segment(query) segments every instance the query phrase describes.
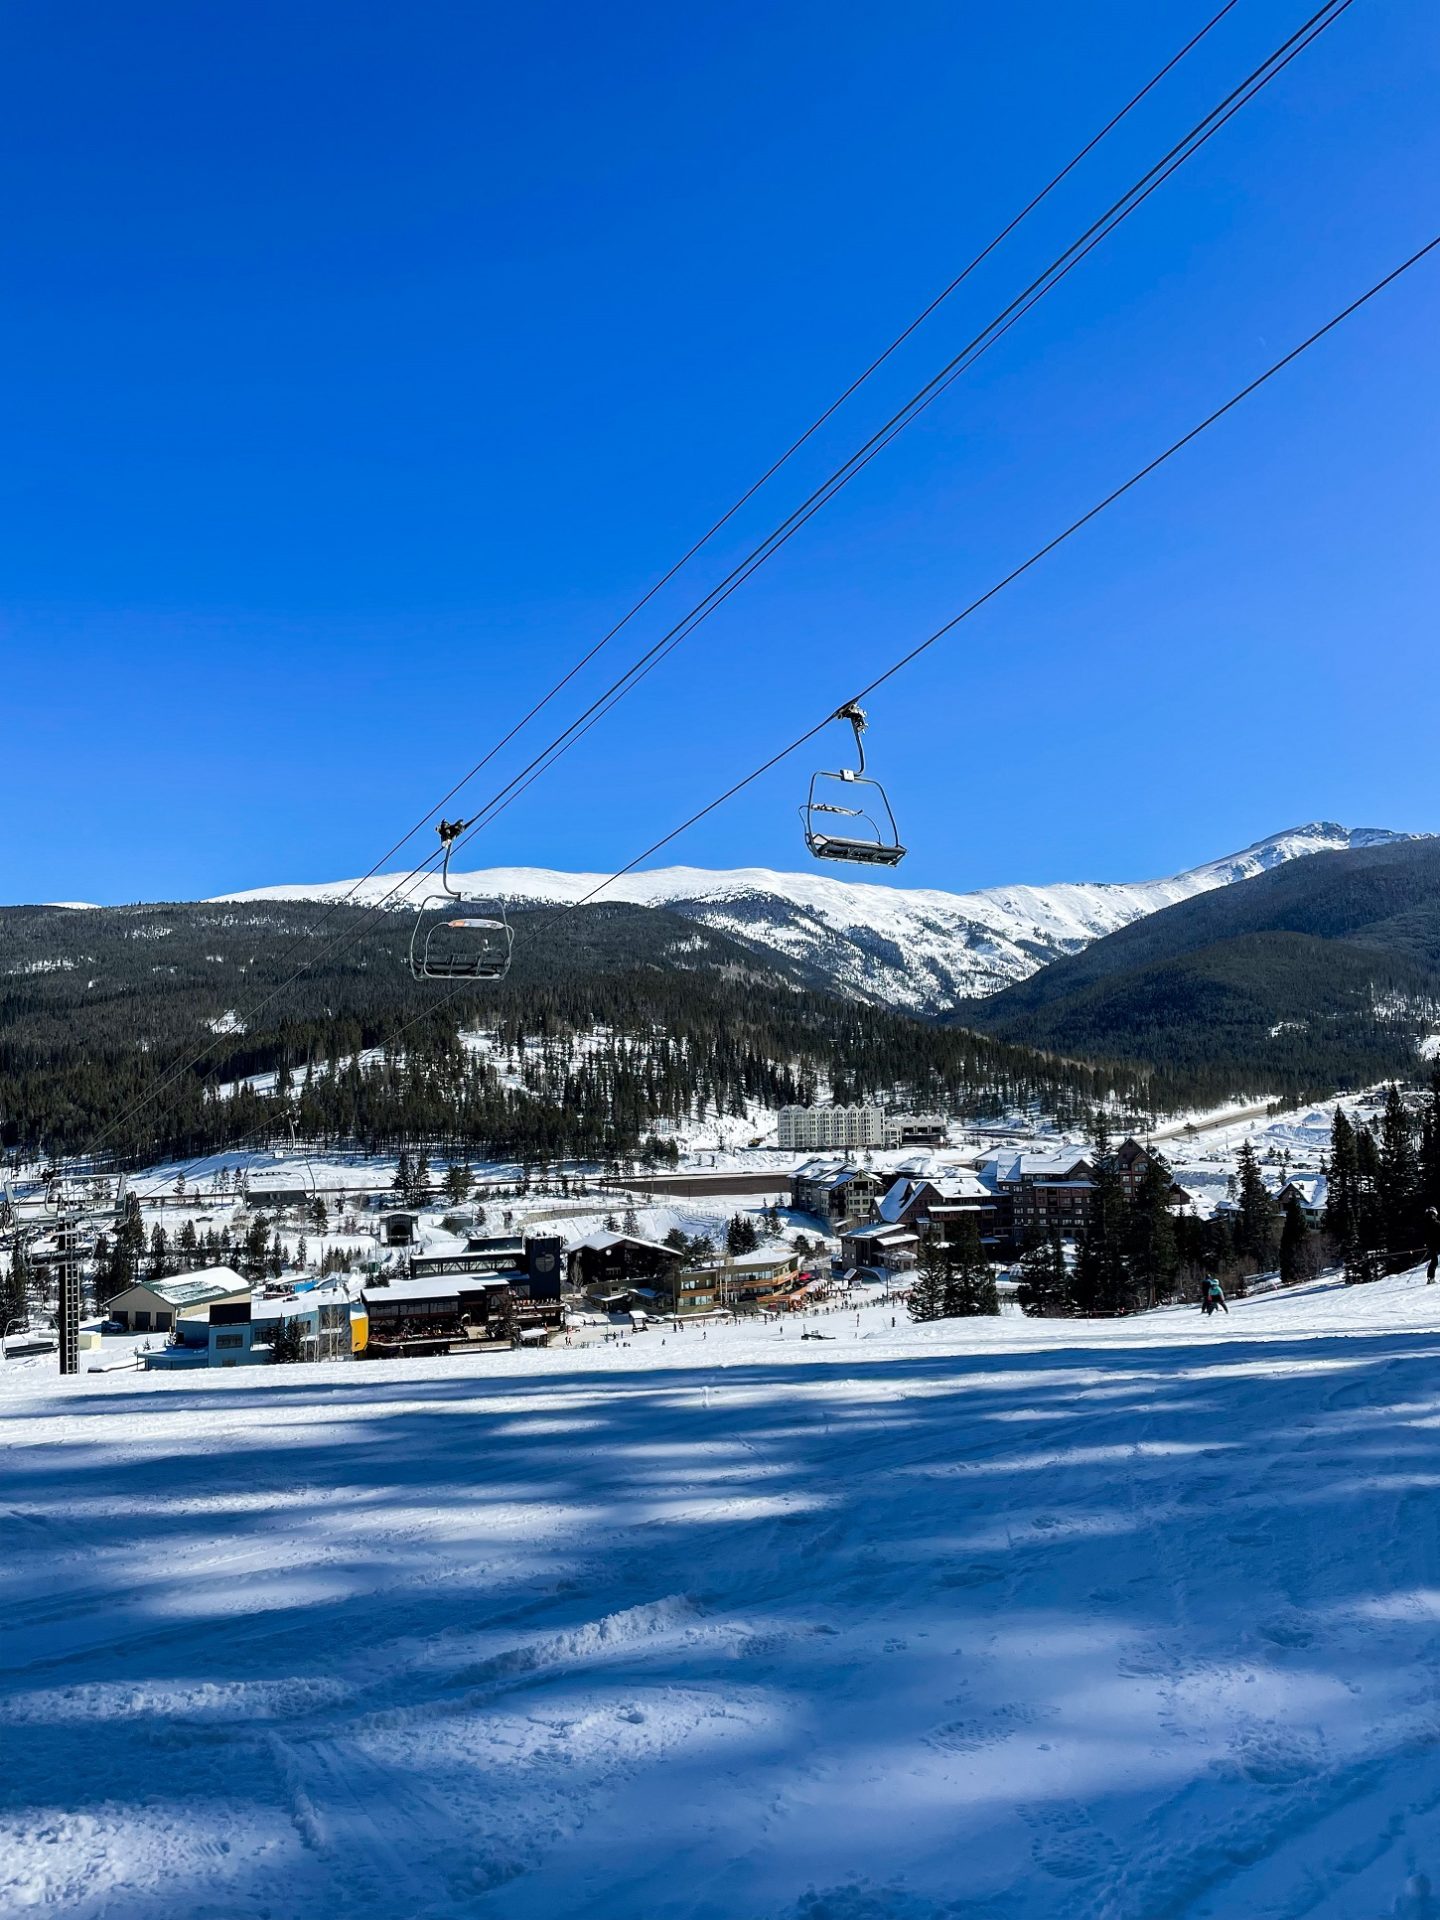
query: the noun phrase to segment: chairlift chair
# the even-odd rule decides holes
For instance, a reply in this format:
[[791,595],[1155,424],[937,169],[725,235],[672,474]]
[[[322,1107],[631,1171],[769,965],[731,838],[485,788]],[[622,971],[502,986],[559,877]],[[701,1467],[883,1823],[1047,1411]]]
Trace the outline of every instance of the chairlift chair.
[[[807,847],[816,858],[888,867],[897,866],[908,851],[899,839],[893,812],[882,784],[867,775],[863,733],[867,723],[864,711],[852,703],[840,708],[834,717],[848,721],[853,728],[859,765],[854,770],[817,771],[811,778],[808,799],[800,809]],[[851,830],[829,831],[826,816],[856,823]]]
[[[452,847],[464,823],[441,821],[437,830],[445,851],[440,878],[442,891],[425,897],[420,905],[409,948],[410,971],[415,980],[494,982],[504,978],[510,969],[514,940],[503,902],[471,903],[450,883],[448,868]],[[487,911],[456,914],[456,903],[468,908],[483,906]]]

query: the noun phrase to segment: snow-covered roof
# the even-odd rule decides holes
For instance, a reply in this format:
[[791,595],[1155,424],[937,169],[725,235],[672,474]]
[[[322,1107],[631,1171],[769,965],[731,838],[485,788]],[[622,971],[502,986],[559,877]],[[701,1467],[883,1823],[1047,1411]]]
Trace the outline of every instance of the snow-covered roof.
[[1304,1208],[1312,1210],[1322,1209],[1327,1205],[1328,1189],[1328,1178],[1322,1174],[1291,1176],[1280,1190],[1281,1194],[1293,1191]]
[[720,1272],[737,1269],[746,1270],[774,1267],[779,1268],[793,1264],[798,1257],[790,1249],[773,1249],[744,1254],[728,1255],[718,1255],[712,1260],[702,1261],[694,1271],[703,1272]]
[[397,1280],[385,1286],[371,1284],[365,1287],[364,1295],[367,1305],[388,1302],[452,1298],[479,1289],[509,1286],[509,1279],[504,1275],[482,1273]]
[[847,1231],[843,1237],[845,1241],[866,1240],[888,1245],[918,1240],[918,1236],[902,1225],[878,1221]]
[[649,1240],[637,1235],[620,1232],[602,1231],[591,1235],[572,1244],[569,1251],[604,1251],[619,1244],[628,1244],[672,1258],[678,1258],[676,1250],[662,1243]]
[[994,1162],[994,1171],[997,1179],[1004,1183],[1018,1183],[1024,1180],[1057,1181],[1072,1173],[1087,1157],[1082,1150],[1070,1150],[1064,1153],[1041,1154],[1022,1152]]
[[895,1182],[880,1201],[877,1210],[882,1221],[896,1221],[920,1190],[927,1188],[933,1192],[938,1203],[954,1204],[969,1199],[988,1198],[991,1189],[973,1173],[957,1171],[942,1174],[903,1177]]
[[249,1295],[252,1283],[230,1268],[221,1266],[192,1271],[153,1281],[139,1281],[115,1297],[117,1302],[136,1289],[155,1294],[176,1309],[205,1304],[237,1295]]

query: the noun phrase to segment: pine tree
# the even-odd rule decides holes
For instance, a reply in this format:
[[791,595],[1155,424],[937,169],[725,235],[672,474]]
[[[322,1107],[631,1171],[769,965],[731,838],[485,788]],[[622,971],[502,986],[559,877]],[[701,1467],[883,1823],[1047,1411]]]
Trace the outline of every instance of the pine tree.
[[447,1201],[453,1205],[461,1205],[469,1197],[474,1184],[472,1172],[467,1164],[452,1162],[447,1169],[444,1188]]
[[977,1226],[973,1220],[964,1220],[958,1238],[947,1250],[949,1258],[942,1291],[942,1313],[945,1318],[998,1315],[1000,1311],[998,1292],[992,1268],[985,1260]]
[[1432,1075],[1429,1098],[1422,1113],[1418,1173],[1421,1210],[1432,1207],[1440,1213],[1440,1067]]
[[1236,1235],[1237,1249],[1241,1255],[1253,1261],[1257,1272],[1268,1270],[1274,1256],[1275,1246],[1275,1209],[1273,1200],[1266,1187],[1251,1143],[1247,1140],[1242,1143],[1237,1159],[1237,1188],[1238,1218]]
[[728,1222],[726,1233],[726,1252],[732,1256],[747,1254],[756,1250],[760,1241],[754,1221],[749,1215],[737,1212]]
[[1129,1234],[1129,1205],[1103,1113],[1096,1115],[1092,1156],[1093,1167],[1089,1217],[1078,1249],[1073,1290],[1078,1307],[1083,1313],[1122,1314],[1133,1310],[1134,1290],[1127,1254]]
[[1332,1121],[1330,1158],[1326,1168],[1327,1188],[1324,1228],[1342,1262],[1348,1267],[1359,1249],[1360,1231],[1359,1180],[1355,1130],[1341,1108],[1336,1107]]
[[277,1320],[271,1339],[271,1363],[290,1364],[301,1362],[304,1356],[304,1325],[298,1318],[289,1317]]
[[1069,1278],[1063,1245],[1058,1231],[1053,1230],[1047,1235],[1035,1238],[1023,1254],[1020,1262],[1021,1276],[1017,1297],[1023,1313],[1031,1317],[1058,1317],[1072,1311]]
[[0,1332],[12,1320],[22,1320],[28,1317],[27,1279],[27,1264],[23,1244],[17,1241],[4,1271],[0,1273]]
[[415,1177],[413,1163],[408,1149],[402,1149],[398,1159],[397,1170],[392,1182],[392,1189],[400,1195],[407,1202],[413,1190]]
[[1386,1243],[1386,1228],[1381,1199],[1381,1163],[1378,1143],[1368,1127],[1360,1127],[1355,1134],[1357,1237],[1353,1253],[1346,1263],[1346,1280],[1350,1284],[1369,1283],[1378,1279],[1382,1271],[1381,1250]]
[[1388,1254],[1396,1258],[1417,1254],[1422,1243],[1423,1194],[1420,1164],[1411,1119],[1397,1086],[1392,1082],[1387,1089],[1378,1148],[1377,1196],[1383,1225],[1383,1244]]
[[165,1279],[172,1271],[167,1233],[163,1225],[157,1222],[152,1232],[150,1242],[150,1278],[157,1281]]
[[1171,1173],[1161,1158],[1151,1153],[1137,1186],[1130,1209],[1128,1251],[1131,1276],[1141,1304],[1153,1307],[1172,1297],[1180,1262],[1175,1223],[1170,1211]]
[[946,1288],[950,1270],[949,1249],[931,1232],[927,1232],[922,1241],[918,1258],[916,1276],[909,1290],[908,1309],[911,1319],[918,1322],[934,1321],[944,1317]]
[[1279,1248],[1279,1273],[1282,1284],[1291,1285],[1309,1276],[1310,1266],[1309,1243],[1310,1235],[1299,1200],[1293,1194],[1286,1204]]
[[109,1272],[105,1283],[104,1298],[108,1300],[133,1285],[138,1278],[146,1244],[139,1199],[134,1193],[127,1195],[123,1216],[117,1229],[110,1256]]

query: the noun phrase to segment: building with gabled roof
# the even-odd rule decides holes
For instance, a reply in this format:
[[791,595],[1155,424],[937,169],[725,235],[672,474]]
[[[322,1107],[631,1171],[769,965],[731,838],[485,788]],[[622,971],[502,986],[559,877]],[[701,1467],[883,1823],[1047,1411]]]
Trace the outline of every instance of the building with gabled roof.
[[151,1281],[138,1281],[113,1296],[105,1305],[106,1316],[133,1332],[169,1332],[180,1314],[207,1317],[210,1306],[219,1302],[250,1301],[253,1285],[232,1269],[224,1266],[195,1270]]
[[1318,1229],[1322,1224],[1328,1201],[1328,1178],[1323,1174],[1291,1176],[1275,1197],[1275,1204],[1283,1213],[1292,1198],[1298,1202],[1307,1226]]

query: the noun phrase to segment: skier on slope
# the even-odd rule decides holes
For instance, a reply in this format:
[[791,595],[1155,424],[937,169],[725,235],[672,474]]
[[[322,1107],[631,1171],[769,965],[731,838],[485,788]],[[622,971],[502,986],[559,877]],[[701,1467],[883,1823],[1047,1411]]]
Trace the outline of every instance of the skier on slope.
[[1228,1315],[1228,1308],[1221,1283],[1216,1276],[1207,1276],[1202,1285],[1202,1311],[1206,1317],[1210,1317],[1217,1308]]
[[1440,1213],[1433,1205],[1426,1208],[1424,1219],[1424,1233],[1425,1247],[1428,1258],[1427,1277],[1427,1284],[1434,1284],[1437,1274],[1437,1267],[1440,1267]]

